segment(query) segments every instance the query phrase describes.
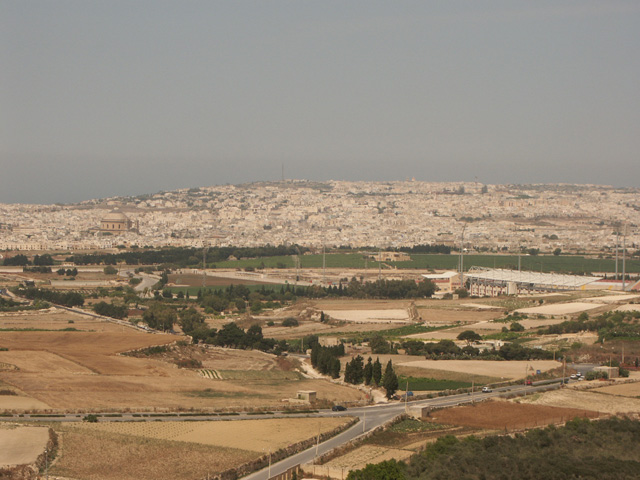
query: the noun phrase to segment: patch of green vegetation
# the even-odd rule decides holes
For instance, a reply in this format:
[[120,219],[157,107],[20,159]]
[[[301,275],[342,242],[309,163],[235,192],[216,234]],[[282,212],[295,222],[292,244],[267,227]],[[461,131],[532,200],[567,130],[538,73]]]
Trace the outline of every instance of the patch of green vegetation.
[[217,391],[210,389],[206,389],[202,390],[197,390],[188,392],[184,392],[184,395],[191,397],[202,398],[226,398],[233,399],[238,398],[255,397],[259,397],[259,394],[254,394],[243,392],[239,392]]
[[463,381],[445,380],[439,380],[431,378],[409,377],[400,376],[398,380],[400,388],[406,388],[407,382],[408,384],[409,391],[430,391],[453,390],[463,388],[468,388],[472,386],[472,383]]
[[[515,255],[479,255],[471,254],[465,256],[465,266],[475,266],[479,267],[517,269],[519,260],[522,270],[540,272],[550,272],[584,274],[592,272],[615,272],[615,259],[596,259],[577,256],[534,255],[536,256],[523,255],[519,257]],[[458,255],[426,254],[411,254],[411,261],[399,262],[393,262],[394,266],[400,269],[456,269],[458,264]],[[633,261],[633,265],[626,272],[633,273],[640,272],[640,261]]]
[[236,380],[258,382],[268,382],[286,380],[300,380],[304,377],[297,371],[267,370],[216,370],[224,380]]
[[341,338],[347,338],[356,342],[366,341],[373,336],[381,336],[387,338],[397,338],[420,333],[425,333],[452,328],[456,325],[426,326],[422,324],[413,324],[411,325],[406,325],[401,327],[391,328],[387,330],[373,331],[345,332],[335,332],[319,333],[318,336],[337,336]]
[[442,430],[450,427],[451,426],[430,422],[423,422],[419,420],[410,418],[401,421],[393,425],[389,429],[389,431],[397,433],[406,433],[404,434],[428,431],[433,431]]

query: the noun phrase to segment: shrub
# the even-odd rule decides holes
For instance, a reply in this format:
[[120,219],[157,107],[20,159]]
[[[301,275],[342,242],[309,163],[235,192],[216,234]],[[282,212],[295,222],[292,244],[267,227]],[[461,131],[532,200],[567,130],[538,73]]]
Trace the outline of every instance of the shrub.
[[282,326],[289,327],[295,327],[299,325],[299,324],[298,320],[292,317],[289,317],[282,321]]

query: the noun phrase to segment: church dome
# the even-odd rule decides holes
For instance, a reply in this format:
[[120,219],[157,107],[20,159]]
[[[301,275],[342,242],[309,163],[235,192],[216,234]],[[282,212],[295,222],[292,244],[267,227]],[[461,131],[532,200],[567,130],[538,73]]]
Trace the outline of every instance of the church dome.
[[104,222],[125,222],[129,219],[128,218],[125,214],[116,210],[107,214],[102,220]]

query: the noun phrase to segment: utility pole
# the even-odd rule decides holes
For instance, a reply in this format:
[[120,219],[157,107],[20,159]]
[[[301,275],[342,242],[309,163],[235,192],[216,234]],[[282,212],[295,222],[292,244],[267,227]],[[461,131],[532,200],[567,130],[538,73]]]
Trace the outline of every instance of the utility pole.
[[[206,256],[209,246],[208,248],[208,244],[205,240],[203,243],[203,265],[202,267],[203,273],[202,281],[203,291],[206,286]],[[204,296],[204,291],[203,294]]]
[[622,252],[623,256],[622,263],[622,287],[623,293],[625,290],[625,281],[626,267],[625,269],[626,261],[626,236],[627,226],[625,222],[625,226],[623,236],[623,247]]
[[463,261],[464,253],[464,235],[466,227],[466,222],[463,227],[461,236],[460,253],[460,288],[464,288],[464,259]]
[[326,253],[325,244],[323,241],[323,286],[326,286]]
[[471,395],[471,402],[473,405],[474,401],[474,387],[475,377],[472,376],[472,380]]
[[405,398],[405,413],[408,413],[408,379],[406,383]]
[[366,410],[364,411],[363,422],[363,433],[365,432],[366,428]]

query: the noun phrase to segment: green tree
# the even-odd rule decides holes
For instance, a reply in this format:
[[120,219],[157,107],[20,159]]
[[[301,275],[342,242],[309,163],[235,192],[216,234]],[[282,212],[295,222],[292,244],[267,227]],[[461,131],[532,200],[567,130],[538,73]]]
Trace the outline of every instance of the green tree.
[[404,480],[406,479],[404,463],[392,459],[376,464],[368,464],[362,469],[350,471],[346,479],[349,480]]
[[118,270],[114,267],[110,265],[109,265],[105,267],[104,266],[103,273],[106,275],[114,275],[118,273]]
[[383,376],[382,384],[385,389],[387,398],[390,399],[395,393],[398,389],[399,385],[398,378],[393,368],[391,359],[389,360],[385,369],[384,378]]
[[469,345],[473,342],[481,340],[482,338],[480,335],[475,332],[471,330],[468,330],[461,332],[457,337],[458,340],[464,341]]
[[510,326],[510,330],[513,332],[521,332],[525,330],[525,327],[521,324],[517,322],[512,322]]
[[391,349],[390,345],[381,335],[377,334],[372,337],[369,341],[369,345],[371,349],[371,354],[386,354],[390,353]]
[[292,317],[289,317],[282,321],[282,326],[287,327],[295,327],[299,325],[299,324],[298,320]]
[[372,359],[373,358],[369,357],[366,366],[365,364],[363,375],[364,373],[364,381],[365,385],[370,385],[373,377],[373,366]]
[[177,319],[177,314],[173,309],[158,302],[156,302],[148,309],[143,314],[142,320],[151,328],[161,330],[167,330],[172,328]]
[[373,364],[372,378],[375,385],[379,387],[382,377],[382,370],[381,363],[378,357],[374,363]]
[[183,331],[188,334],[194,330],[204,325],[205,317],[193,307],[183,310],[179,314],[179,324]]
[[557,248],[553,251],[553,255],[555,256],[559,256],[560,255],[562,251],[561,248]]

